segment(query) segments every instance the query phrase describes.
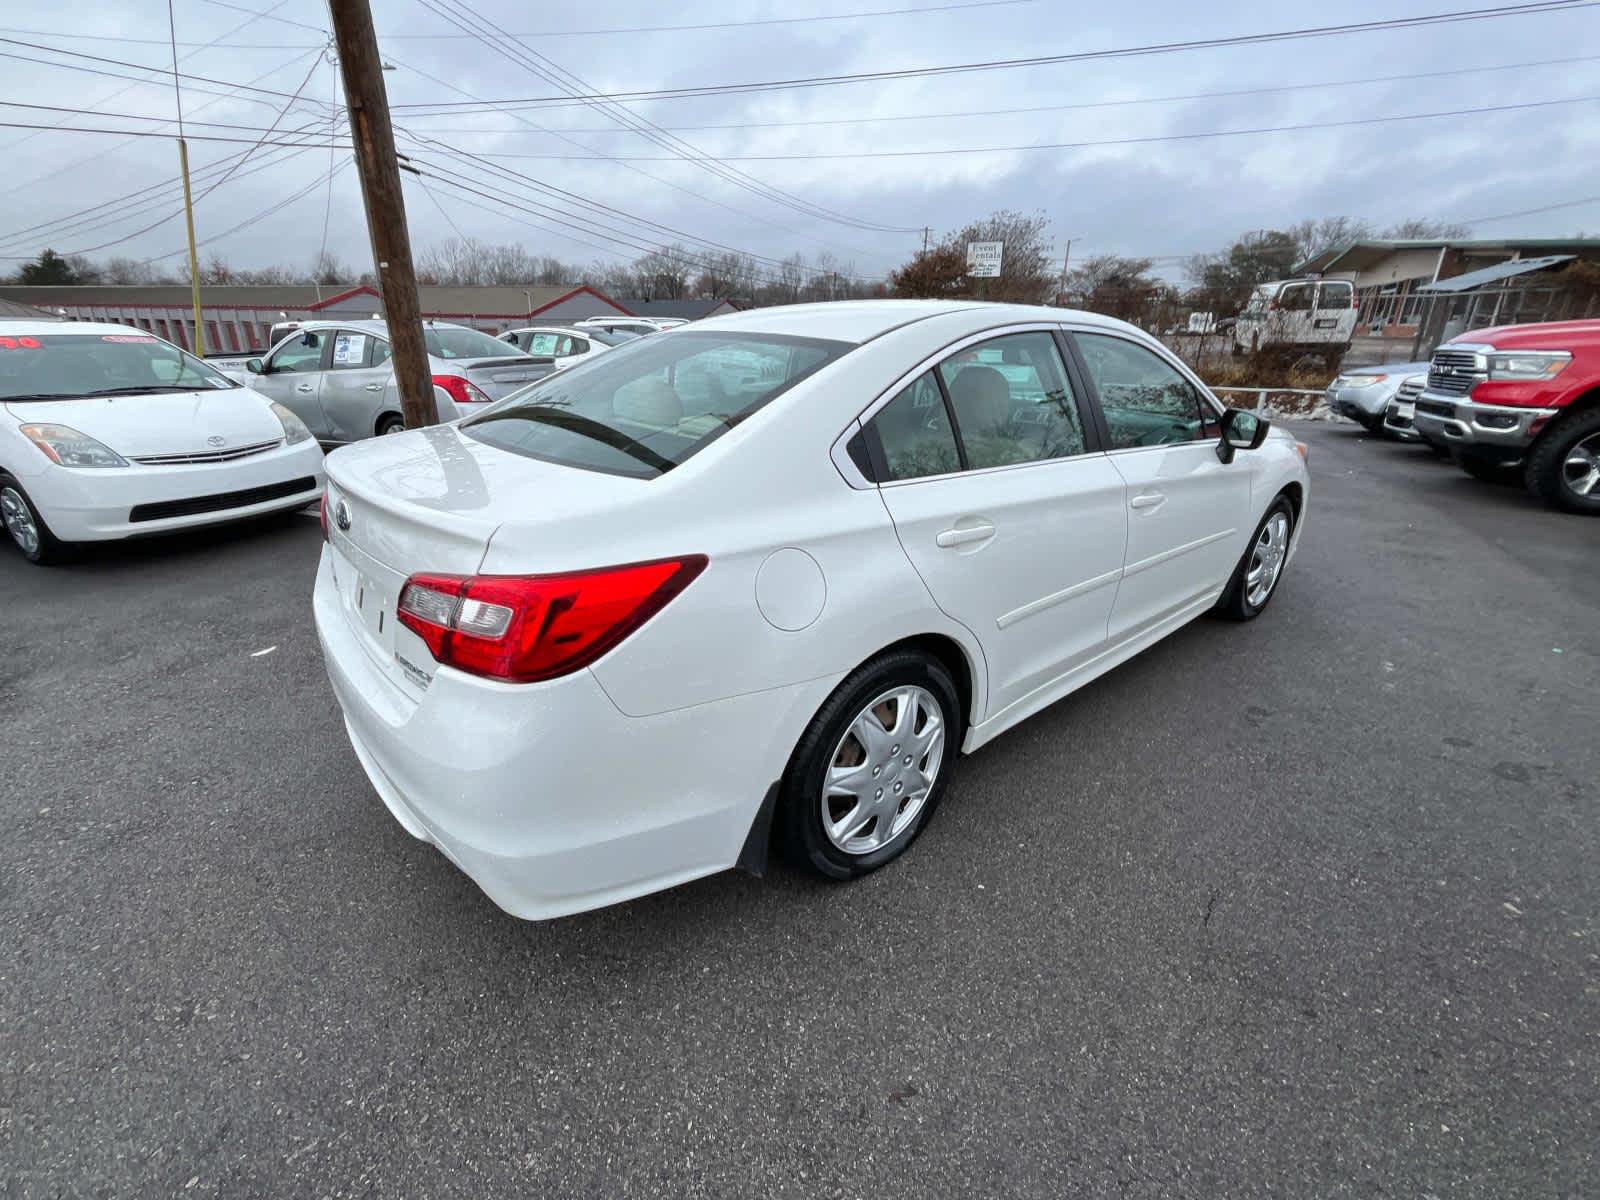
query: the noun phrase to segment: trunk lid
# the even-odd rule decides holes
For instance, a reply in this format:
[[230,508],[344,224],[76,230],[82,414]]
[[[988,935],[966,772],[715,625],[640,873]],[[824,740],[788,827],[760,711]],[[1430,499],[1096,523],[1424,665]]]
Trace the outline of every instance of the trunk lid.
[[[374,662],[407,694],[420,699],[437,667],[422,640],[395,620],[396,607],[406,579],[417,573],[469,575],[479,572],[492,537],[505,520],[521,525],[558,524],[567,516],[612,504],[638,482],[543,462],[484,445],[448,426],[435,426],[350,445],[331,452],[326,459],[328,534],[344,614]],[[518,564],[499,571],[539,571],[543,563]]]
[[497,400],[526,385],[544,378],[556,370],[555,359],[548,357],[537,357],[519,353],[513,356],[450,360],[447,364],[448,371],[463,376],[493,399]]

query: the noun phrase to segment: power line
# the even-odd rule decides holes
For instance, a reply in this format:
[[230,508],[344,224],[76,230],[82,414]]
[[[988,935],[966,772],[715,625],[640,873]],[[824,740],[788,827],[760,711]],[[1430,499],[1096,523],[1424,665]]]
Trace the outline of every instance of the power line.
[[[908,158],[976,154],[1066,150],[1161,143],[1362,126],[1533,109],[1598,101],[1598,95],[1429,112],[1283,125],[1085,141],[974,147],[952,147],[911,150],[886,150],[790,154],[726,155],[726,161],[773,162]],[[560,154],[485,153],[483,157],[519,160],[572,161],[604,161],[600,159]],[[661,156],[629,156],[619,161],[646,162],[674,161]]]
[[[279,0],[265,13],[252,15],[249,19],[239,23],[209,42],[201,45],[198,49],[206,49],[248,27],[257,20],[269,16],[284,4],[288,0]],[[132,90],[131,86],[113,92],[93,102],[98,105],[108,103]],[[9,144],[13,147],[36,137],[38,133],[30,133]],[[198,50],[182,56],[186,59],[193,56]],[[135,81],[146,83],[150,81]],[[126,76],[119,76],[123,78],[130,78]]]
[[[12,128],[115,135],[132,138],[147,137],[170,139],[171,134],[158,131],[137,131],[92,127],[47,125],[38,123],[0,122],[0,128]],[[257,139],[219,135],[190,135],[188,140],[246,144],[253,144]],[[328,142],[267,141],[258,144],[284,146],[299,146],[307,148],[327,148]],[[338,149],[351,149],[351,144],[334,142]]]
[[[964,2],[848,13],[720,21],[711,23],[596,28],[571,30],[548,29],[503,35],[518,38],[528,37],[549,38],[608,36],[628,34],[724,30],[754,27],[849,21],[889,16],[927,15],[960,10],[993,8],[1038,3],[1040,0],[964,0]],[[136,44],[166,44],[166,40],[110,35],[73,34],[31,29],[5,28],[0,32],[69,39]],[[460,33],[394,33],[385,35],[385,41],[404,40],[430,41],[467,39],[475,35]],[[216,42],[203,44],[220,48],[259,49],[312,49],[308,44],[267,45],[249,42],[230,43]],[[236,11],[250,11],[231,5],[223,5]],[[296,23],[300,28],[315,28],[306,24]],[[181,47],[197,44],[178,42]]]
[[[80,159],[72,160],[50,171],[23,181],[0,192],[0,196],[7,195],[31,186],[88,162],[100,158],[105,151]],[[302,56],[297,54],[286,61],[256,76],[247,82],[253,84],[299,62]],[[215,97],[191,109],[191,123],[195,123],[192,119],[192,114],[204,111],[225,99],[234,98],[235,92],[210,93]],[[269,102],[250,97],[238,97],[244,102],[256,104],[265,104]],[[83,110],[84,115],[107,115],[97,108]],[[94,102],[96,104],[104,104],[131,88]],[[200,122],[199,124],[215,126],[217,123]],[[161,118],[163,123],[171,123],[165,118]],[[27,139],[18,139],[17,144]],[[127,120],[127,114],[122,114],[123,118]],[[37,136],[29,133],[28,137]]]
[[[163,76],[175,76],[187,84],[195,82],[221,86],[234,90],[244,90],[281,99],[290,98],[290,93],[240,84],[191,73],[175,71],[171,68],[158,66],[79,52],[8,37],[0,37],[0,42],[54,54],[138,70]],[[73,64],[47,62],[43,65],[72,68]],[[140,82],[154,83],[153,79]]]
[[[76,237],[90,229],[110,225],[140,215],[140,210],[163,202],[171,190],[181,183],[181,176],[175,176],[59,217],[0,234],[0,244],[65,236],[70,232]],[[193,177],[196,182],[206,180],[242,158],[242,152],[233,152],[197,170]],[[273,149],[259,159],[257,164],[268,164],[272,156],[287,157],[281,149]],[[254,174],[253,170],[235,178],[241,178]],[[291,132],[302,132],[307,126]]]
[[1529,209],[1474,218],[1463,221],[1459,224],[1474,226],[1501,220],[1512,219],[1596,203],[1600,203],[1600,195],[1592,195],[1575,199]]
[[[597,102],[593,108],[667,150],[677,159],[691,162],[730,184],[805,215],[872,232],[912,233],[918,230],[861,220],[814,203],[768,184],[736,168],[727,167],[724,161],[672,135],[663,133],[648,121],[617,105]],[[578,95],[588,84],[521,41],[514,42],[526,56],[521,58],[504,47],[500,39],[483,35],[483,22],[470,7],[458,0],[421,0],[424,6],[462,29],[469,28],[467,21],[475,21],[483,44],[572,95]],[[588,151],[594,148],[573,143]]]
[[[490,162],[450,144],[412,132],[404,126],[396,125],[396,129],[417,145],[437,148],[442,152],[472,157],[478,165],[493,168],[551,197],[596,211],[620,216],[625,219],[650,224],[654,223],[617,208],[594,201],[575,192],[555,186]],[[736,215],[764,223],[791,233],[797,232],[777,222],[762,219],[747,211],[677,183],[632,164],[620,164],[627,170],[662,187],[690,197]],[[456,94],[476,99],[473,94],[448,81],[429,74],[412,65],[389,56],[390,60],[405,70]],[[546,132],[545,127],[521,114],[510,113],[511,119],[538,132]],[[824,245],[831,245],[814,238],[806,238]],[[678,234],[693,240],[700,240],[688,235]],[[863,253],[850,249],[851,254]],[[572,143],[584,148],[582,143]]]
[[[969,110],[784,121],[658,126],[669,132],[695,132],[814,127],[828,127],[1087,110],[1305,91],[1322,88],[1354,87],[1389,82],[1406,82],[1484,73],[1530,69],[1600,61],[1600,56],[1579,56],[1350,79],[1297,82],[1290,84],[1169,95],[982,110]],[[514,131],[506,129],[469,129],[452,126],[415,126],[411,128],[443,133],[501,135]],[[566,134],[616,134],[624,131],[613,126],[546,130]]]
[[[252,146],[216,181],[209,186],[197,199],[202,199],[224,183],[266,140],[276,130],[279,123],[298,100],[321,61],[321,57],[314,59],[296,90],[275,115],[270,126],[263,132],[256,144]],[[335,131],[330,124],[330,143]],[[334,124],[338,120],[335,115]]]
[[[1334,25],[1151,44],[1072,53],[823,76],[581,95],[513,98],[483,102],[493,109],[508,106],[565,107],[597,100],[634,101],[735,94],[992,71],[1250,45],[1256,45],[1400,29],[1409,29],[1472,21],[1578,10],[1595,6],[1600,0],[1540,0],[1536,2]],[[397,109],[443,112],[468,107],[458,101],[427,104],[395,105]]]

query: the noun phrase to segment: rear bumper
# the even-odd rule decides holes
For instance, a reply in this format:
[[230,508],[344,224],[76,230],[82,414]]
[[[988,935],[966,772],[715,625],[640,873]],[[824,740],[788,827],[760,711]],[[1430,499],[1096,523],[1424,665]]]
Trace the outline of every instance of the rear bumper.
[[[321,496],[325,482],[322,451],[313,440],[230,463],[81,470],[50,467],[22,481],[54,536],[69,542],[113,540],[156,534],[233,521],[304,506]],[[266,489],[307,478],[313,485],[261,500],[202,511],[181,511],[197,498],[226,496]],[[131,519],[152,511],[176,513],[151,519]]]
[[782,773],[800,731],[837,681],[823,680],[638,718],[620,713],[589,670],[540,684],[505,686],[441,667],[418,702],[387,677],[351,628],[324,552],[314,594],[315,621],[331,682],[358,760],[393,817],[412,835],[435,845],[501,908],[519,918],[544,919],[583,911],[666,888],[734,866],[766,790]]
[[1422,438],[1439,445],[1479,448],[1504,455],[1509,452],[1514,455],[1525,449],[1543,427],[1559,410],[1476,403],[1469,399],[1425,391],[1418,398],[1413,428]]

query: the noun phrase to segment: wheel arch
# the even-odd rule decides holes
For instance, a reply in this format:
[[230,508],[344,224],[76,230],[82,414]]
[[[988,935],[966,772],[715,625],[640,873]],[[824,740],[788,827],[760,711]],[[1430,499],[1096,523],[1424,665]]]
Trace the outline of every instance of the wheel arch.
[[980,683],[979,666],[966,647],[949,635],[938,633],[925,633],[904,638],[881,648],[858,664],[856,669],[877,658],[896,651],[911,650],[927,654],[946,668],[956,685],[961,711],[962,727],[955,743],[958,748],[970,726],[977,723],[978,716],[975,706],[980,698]]

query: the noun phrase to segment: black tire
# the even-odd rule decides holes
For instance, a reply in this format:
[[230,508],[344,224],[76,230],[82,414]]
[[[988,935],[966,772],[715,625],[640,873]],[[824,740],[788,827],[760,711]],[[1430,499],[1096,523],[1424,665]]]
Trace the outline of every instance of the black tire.
[[403,416],[396,414],[386,414],[378,420],[375,429],[376,436],[383,436],[402,432],[405,428]]
[[1470,476],[1483,482],[1499,485],[1516,485],[1522,481],[1522,469],[1516,465],[1456,449],[1452,455],[1457,465]]
[[1266,511],[1255,529],[1234,572],[1212,611],[1214,615],[1230,620],[1245,621],[1254,619],[1266,608],[1275,594],[1282,577],[1282,564],[1268,591],[1258,604],[1251,603],[1246,586],[1246,578],[1258,546],[1268,525],[1277,514],[1283,514],[1287,523],[1284,533],[1284,555],[1294,536],[1295,518],[1293,506],[1286,496],[1280,495]]
[[1534,447],[1525,467],[1525,484],[1533,494],[1555,508],[1585,515],[1600,515],[1600,486],[1594,486],[1588,495],[1577,493],[1567,480],[1566,462],[1580,443],[1591,439],[1600,440],[1600,407],[1568,417],[1548,431]]
[[9,521],[5,522],[6,534],[5,540],[15,547],[27,559],[37,565],[53,565],[66,561],[71,555],[72,545],[55,537],[20,483],[11,475],[0,471],[0,514],[8,503],[19,503],[25,507],[35,535],[31,546],[25,545],[23,539],[12,529]]
[[[782,847],[789,858],[829,879],[843,881],[866,875],[900,856],[926,827],[946,789],[964,729],[956,685],[942,662],[914,649],[888,652],[857,669],[838,686],[808,725],[792,756],[781,786],[779,821]],[[883,693],[904,685],[921,688],[937,703],[943,723],[943,745],[932,784],[914,817],[881,846],[859,853],[845,851],[831,839],[823,827],[822,804],[825,779],[851,725]],[[875,833],[876,817],[864,828]],[[857,803],[869,806],[874,802],[864,797]]]

